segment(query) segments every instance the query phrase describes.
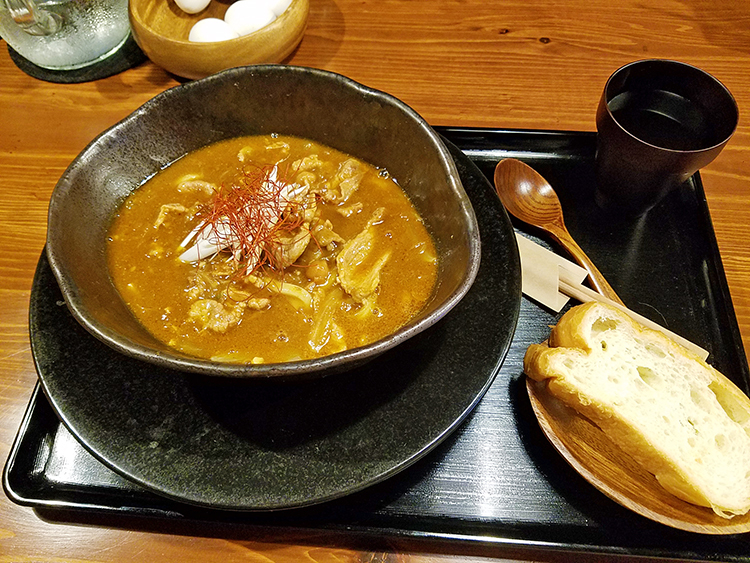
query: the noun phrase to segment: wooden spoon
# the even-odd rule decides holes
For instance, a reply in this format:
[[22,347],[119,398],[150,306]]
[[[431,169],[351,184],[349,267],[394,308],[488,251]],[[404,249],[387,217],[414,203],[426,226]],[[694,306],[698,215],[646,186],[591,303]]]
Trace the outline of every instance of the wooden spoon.
[[599,293],[612,300],[622,304],[621,300],[587,255],[578,245],[568,231],[564,223],[562,208],[559,200],[554,190],[546,180],[532,168],[519,160],[510,158],[500,161],[496,167],[494,175],[495,187],[500,199],[510,214],[528,224],[544,230],[569,252],[576,262],[587,271],[592,284]]

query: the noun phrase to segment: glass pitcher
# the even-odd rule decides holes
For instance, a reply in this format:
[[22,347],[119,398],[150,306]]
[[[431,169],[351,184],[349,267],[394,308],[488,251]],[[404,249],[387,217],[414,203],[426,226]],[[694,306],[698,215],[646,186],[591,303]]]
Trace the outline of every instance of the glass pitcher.
[[0,0],[0,36],[21,56],[37,66],[52,70],[72,70],[82,68],[104,59],[119,49],[128,37],[130,30],[128,18],[128,0]]

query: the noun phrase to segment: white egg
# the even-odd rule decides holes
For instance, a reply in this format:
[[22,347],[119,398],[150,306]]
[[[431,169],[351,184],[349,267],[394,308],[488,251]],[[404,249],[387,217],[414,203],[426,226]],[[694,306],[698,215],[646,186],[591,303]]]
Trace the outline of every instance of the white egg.
[[224,17],[224,21],[241,36],[252,33],[264,27],[272,22],[276,17],[263,0],[239,0],[228,7]]
[[239,37],[238,33],[233,30],[225,21],[217,18],[205,18],[195,23],[190,31],[188,39],[193,42],[214,42],[232,39]]
[[291,5],[292,0],[267,0],[268,6],[274,14],[278,17]]
[[200,12],[206,8],[209,4],[211,0],[175,0],[175,2],[180,9],[189,14],[195,14]]

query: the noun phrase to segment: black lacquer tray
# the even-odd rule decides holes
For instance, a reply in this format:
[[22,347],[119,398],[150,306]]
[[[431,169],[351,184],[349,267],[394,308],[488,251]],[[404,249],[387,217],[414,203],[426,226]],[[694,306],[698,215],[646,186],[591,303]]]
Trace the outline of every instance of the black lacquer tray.
[[[5,491],[16,503],[35,507],[49,517],[65,520],[87,517],[89,522],[106,518],[107,524],[133,526],[133,518],[148,517],[173,524],[201,522],[217,533],[217,525],[336,531],[351,537],[385,538],[394,537],[426,538],[468,545],[499,545],[593,553],[626,554],[689,560],[750,561],[750,535],[706,536],[675,530],[637,516],[595,490],[562,460],[540,432],[525,393],[522,358],[528,344],[544,339],[557,317],[524,297],[516,332],[502,367],[482,399],[462,425],[428,455],[390,479],[340,499],[311,507],[275,512],[241,513],[200,508],[175,502],[145,490],[111,472],[92,457],[60,423],[43,394],[37,387],[4,470]],[[750,394],[750,376],[702,188],[698,174],[641,220],[621,220],[606,216],[593,205],[595,136],[591,133],[436,128],[463,151],[489,179],[500,158],[515,157],[532,165],[552,183],[561,199],[569,229],[629,307],[708,349],[709,361]],[[519,223],[517,229],[544,243],[543,239]]]

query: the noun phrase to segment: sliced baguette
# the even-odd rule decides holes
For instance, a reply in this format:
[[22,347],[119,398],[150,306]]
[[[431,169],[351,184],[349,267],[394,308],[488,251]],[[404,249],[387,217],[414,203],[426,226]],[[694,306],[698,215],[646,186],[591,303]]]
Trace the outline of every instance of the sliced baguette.
[[573,308],[564,315],[552,331],[548,344],[531,344],[524,357],[524,370],[533,380],[546,381],[549,392],[596,424],[610,439],[651,473],[667,491],[685,501],[710,508],[718,515],[728,518],[750,512],[750,399],[727,378],[686,349],[660,333],[641,326],[618,309],[593,301]]

